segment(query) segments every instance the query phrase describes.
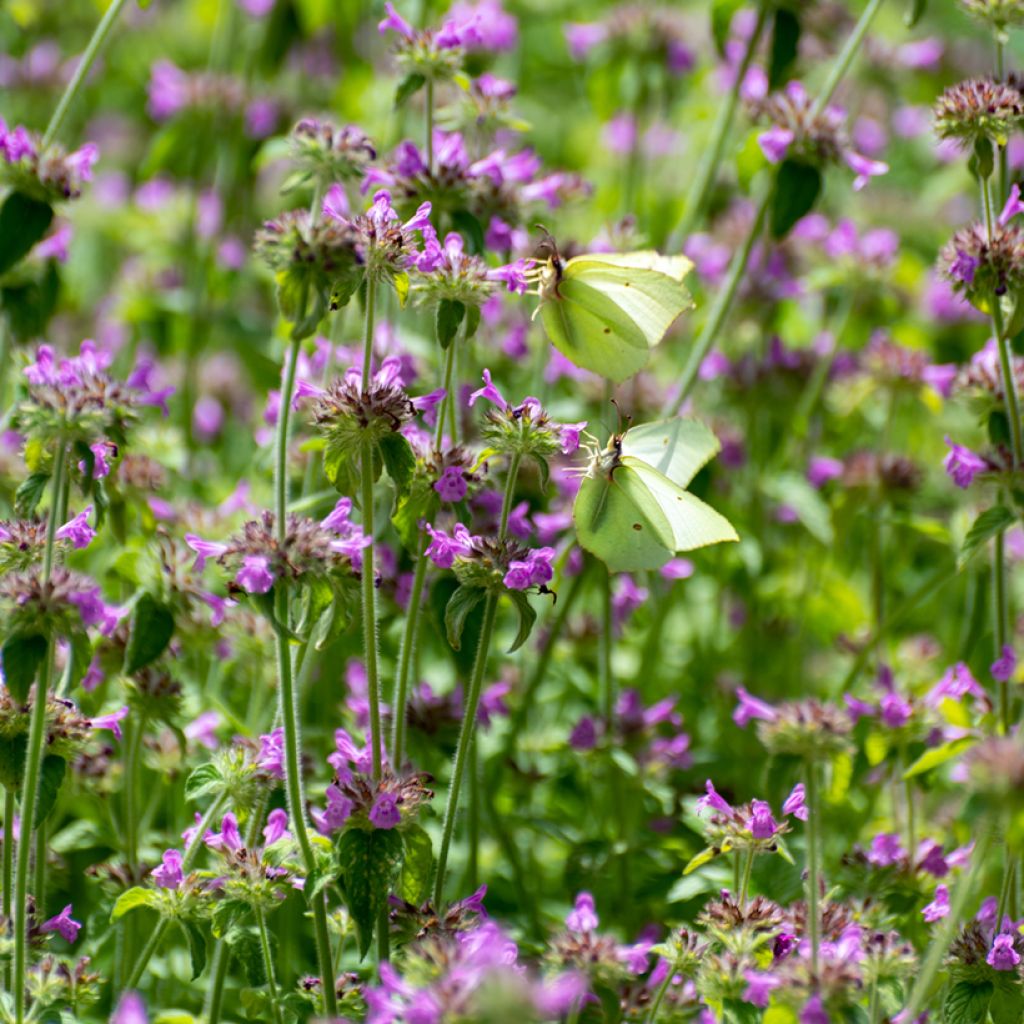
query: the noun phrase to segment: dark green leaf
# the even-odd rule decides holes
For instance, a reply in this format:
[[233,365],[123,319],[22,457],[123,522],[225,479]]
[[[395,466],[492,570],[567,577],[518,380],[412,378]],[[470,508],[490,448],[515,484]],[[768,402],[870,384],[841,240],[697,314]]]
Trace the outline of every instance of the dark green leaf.
[[994,990],[993,985],[989,982],[973,983],[965,981],[959,981],[952,986],[947,993],[943,1006],[943,1020],[948,1024],[981,1024],[985,1021]]
[[205,795],[211,795],[219,792],[224,784],[224,779],[218,767],[208,763],[198,767],[191,772],[185,784],[185,795],[187,800],[192,802]]
[[729,33],[733,17],[743,6],[745,0],[713,0],[711,7],[711,25],[715,46],[719,56],[725,56],[725,47],[729,37]]
[[457,210],[452,215],[452,224],[456,231],[463,236],[467,243],[467,247],[472,254],[479,255],[486,250],[484,229],[476,216],[467,210]]
[[403,843],[401,833],[394,829],[372,829],[351,828],[343,833],[338,844],[338,861],[343,875],[346,900],[350,912],[357,926],[361,959],[370,948],[376,923],[400,872],[403,858]]
[[15,511],[21,518],[31,518],[45,490],[50,478],[50,474],[46,472],[34,472],[29,475],[18,488],[15,495]]
[[433,855],[431,839],[426,831],[418,825],[413,824],[404,829],[403,835],[405,850],[404,859],[398,893],[402,899],[418,907],[429,898],[433,866]]
[[38,634],[15,634],[6,640],[0,652],[6,686],[16,701],[21,705],[26,701],[30,689],[40,667],[46,658],[47,644],[46,638]]
[[769,66],[769,89],[775,90],[785,83],[797,55],[801,29],[799,19],[791,10],[779,7],[775,12],[771,40]]
[[0,275],[4,274],[28,254],[35,244],[43,238],[53,219],[53,211],[49,204],[19,192],[15,191],[8,195],[0,209]]
[[40,776],[36,810],[36,826],[47,818],[55,804],[66,773],[66,763],[64,758],[50,753],[43,760],[40,771]]
[[1017,1024],[1024,1019],[1024,995],[1018,982],[1010,985],[997,985],[989,1005],[989,1010],[993,1024]]
[[428,481],[421,479],[414,481],[412,488],[407,492],[399,496],[395,511],[392,516],[392,521],[405,548],[410,551],[417,551],[422,533],[419,523],[423,521],[432,522],[439,506],[439,496]]
[[529,637],[535,623],[537,616],[525,592],[514,590],[508,590],[508,595],[516,609],[519,621],[517,634],[507,653],[512,653],[524,644]]
[[970,528],[964,540],[962,548],[958,558],[958,565],[963,566],[977,550],[998,534],[1004,531],[1014,523],[1015,517],[1011,510],[1002,505],[996,505],[986,510],[979,515]]
[[435,327],[436,337],[442,349],[447,349],[455,338],[466,313],[466,306],[461,302],[448,299],[441,299],[437,306],[435,317]]
[[27,735],[21,734],[9,738],[0,736],[0,785],[19,794],[23,784],[24,767],[27,745]]
[[468,340],[474,337],[481,321],[481,312],[479,306],[471,306],[467,308],[465,321],[464,334],[465,339]]
[[786,236],[795,224],[811,210],[821,190],[822,184],[821,174],[815,167],[798,160],[787,159],[778,168],[770,215],[770,228],[772,237],[778,240]]
[[398,492],[402,494],[407,492],[412,482],[416,467],[416,457],[408,440],[401,433],[390,433],[381,438],[379,444],[382,460],[389,476],[396,486]]
[[12,334],[19,342],[27,342],[43,335],[56,308],[60,289],[60,275],[55,261],[49,260],[37,271],[0,289],[0,306],[5,314]]
[[260,941],[257,933],[237,925],[225,934],[224,939],[234,958],[241,967],[248,984],[254,987],[264,986],[267,982]]
[[328,435],[324,451],[324,472],[331,484],[342,494],[352,493],[354,478],[355,447],[339,434],[333,433]]
[[333,862],[329,865],[325,864],[319,864],[308,873],[303,890],[304,895],[308,900],[320,894],[338,879],[338,871]]
[[406,76],[397,87],[395,97],[395,108],[400,107],[426,84],[426,79],[424,75],[414,72]]
[[69,655],[69,661],[67,667],[69,686],[73,687],[79,683],[87,671],[92,660],[93,651],[92,644],[87,634],[83,631],[74,631],[68,638],[70,648]]
[[174,631],[174,618],[169,608],[156,600],[150,593],[144,593],[136,603],[131,615],[129,637],[125,653],[123,672],[128,676],[151,663],[162,654],[169,644]]
[[216,902],[211,917],[211,929],[214,936],[227,938],[237,922],[250,913],[251,908],[245,901],[238,899],[221,899]]
[[454,650],[460,650],[462,633],[465,625],[466,618],[470,611],[483,601],[486,596],[486,590],[480,587],[461,585],[453,593],[447,604],[444,617],[448,641]]
[[180,923],[188,943],[192,970],[191,981],[196,979],[204,972],[207,957],[206,938],[203,932],[194,923],[182,921]]

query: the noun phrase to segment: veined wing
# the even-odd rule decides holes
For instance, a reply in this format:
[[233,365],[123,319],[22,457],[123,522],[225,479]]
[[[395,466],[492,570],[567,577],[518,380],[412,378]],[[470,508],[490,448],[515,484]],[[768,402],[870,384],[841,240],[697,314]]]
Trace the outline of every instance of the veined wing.
[[644,250],[630,253],[596,253],[583,255],[569,261],[570,266],[578,260],[601,262],[613,266],[637,268],[656,271],[665,274],[680,283],[693,268],[693,262],[684,255],[664,255],[654,250]]
[[719,452],[720,444],[713,432],[700,421],[684,418],[675,418],[646,424],[628,430],[622,440],[622,455],[634,457],[648,464],[681,488],[685,488],[701,468]]

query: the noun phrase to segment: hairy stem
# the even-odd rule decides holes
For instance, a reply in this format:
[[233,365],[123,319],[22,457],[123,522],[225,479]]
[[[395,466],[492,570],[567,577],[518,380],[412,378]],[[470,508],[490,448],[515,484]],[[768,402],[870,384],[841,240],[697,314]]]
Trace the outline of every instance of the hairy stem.
[[[4,823],[2,881],[2,911],[5,921],[11,921],[12,899],[12,890],[14,871],[14,825],[16,796],[13,789],[5,789],[4,806]],[[11,984],[11,963],[5,962],[2,973],[4,989],[9,991]]]
[[71,79],[62,95],[42,137],[41,148],[45,149],[54,141],[64,121],[72,103],[79,92],[110,32],[128,0],[111,0],[110,4],[93,33]]
[[397,772],[404,758],[404,751],[409,685],[418,630],[420,612],[423,600],[428,562],[425,553],[427,544],[425,535],[420,542],[404,627],[393,701],[392,739],[391,762]]
[[808,817],[806,825],[807,847],[808,896],[807,907],[808,928],[811,944],[811,970],[815,985],[818,973],[820,940],[820,912],[819,908],[820,888],[820,808],[818,784],[818,765],[812,760],[808,760],[806,764],[805,792]]
[[885,0],[870,0],[868,3],[834,63],[823,87],[817,97],[810,116],[812,121],[822,114],[851,65],[858,52],[866,34],[870,26]]
[[1024,443],[1022,435],[1020,404],[1009,338],[1006,331],[998,296],[993,296],[992,305],[992,317],[999,353],[1002,381],[1007,412],[1010,423],[1012,449],[1015,468],[1020,468],[1024,463]]
[[261,949],[267,981],[268,995],[275,1024],[282,1024],[282,1017],[280,1007],[273,960],[266,925],[265,915],[262,907],[255,907],[254,914],[259,934]]

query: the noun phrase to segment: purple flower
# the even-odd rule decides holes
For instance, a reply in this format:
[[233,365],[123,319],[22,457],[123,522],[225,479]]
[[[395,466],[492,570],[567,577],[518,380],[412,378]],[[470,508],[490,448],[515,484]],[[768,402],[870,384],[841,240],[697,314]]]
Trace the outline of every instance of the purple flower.
[[991,666],[990,669],[993,679],[1000,682],[1007,682],[1012,678],[1016,670],[1017,660],[1012,645],[1003,645],[1000,656]]
[[883,175],[889,171],[889,165],[881,161],[874,160],[852,151],[848,151],[843,155],[847,165],[854,171],[856,176],[853,185],[854,191],[859,191],[865,187],[871,177]]
[[776,125],[757,136],[757,141],[766,159],[771,163],[776,164],[781,162],[785,157],[787,152],[795,137],[791,130]]
[[217,558],[225,554],[228,549],[227,544],[205,540],[193,534],[186,534],[184,539],[186,543],[197,555],[193,568],[197,573],[202,571],[208,558]]
[[739,702],[732,715],[734,722],[741,728],[745,728],[751,719],[757,719],[772,721],[777,717],[777,712],[772,706],[752,696],[744,687],[740,686],[735,689]]
[[698,813],[708,808],[725,813],[731,813],[732,807],[717,793],[711,780],[706,780],[706,795],[698,799],[696,807]]
[[1003,933],[996,936],[985,961],[994,969],[998,971],[1013,971],[1020,962],[1021,958],[1014,948],[1014,935],[1007,933]]
[[278,808],[271,811],[268,816],[267,823],[263,830],[264,842],[267,847],[280,839],[289,835],[287,831],[288,819],[288,813],[284,809]]
[[754,838],[759,839],[770,839],[776,832],[778,827],[772,815],[770,806],[767,802],[755,799],[752,803],[752,813],[748,826]]
[[96,536],[96,532],[88,523],[88,518],[93,510],[93,506],[89,505],[81,512],[75,516],[56,531],[56,538],[64,540],[69,540],[76,549],[86,548]]
[[509,405],[493,383],[489,369],[484,369],[482,375],[485,386],[471,393],[469,397],[468,404],[472,407],[479,398],[485,398],[503,410],[509,408]]
[[151,877],[158,887],[168,889],[177,889],[183,879],[183,872],[182,868],[183,860],[181,852],[175,849],[165,850],[161,864],[151,872]]
[[956,257],[948,270],[951,277],[968,285],[973,283],[976,270],[980,264],[979,260],[969,254],[963,250],[958,248],[956,252]]
[[351,814],[354,806],[351,800],[342,793],[338,786],[332,783],[327,788],[325,792],[327,803],[326,811],[322,812],[312,809],[310,813],[316,827],[322,834],[327,835],[341,828]]
[[447,569],[452,567],[455,557],[469,553],[473,539],[464,525],[459,522],[454,528],[450,536],[443,531],[435,529],[426,523],[426,529],[431,538],[431,542],[426,551],[426,555],[438,568]]
[[122,995],[110,1020],[110,1024],[148,1024],[148,1019],[144,1002],[139,994],[134,991],[127,991]]
[[352,507],[352,502],[350,498],[344,497],[339,499],[334,508],[320,523],[322,528],[339,533],[346,533],[352,525],[349,520]]
[[597,741],[597,728],[594,720],[590,715],[585,715],[577,722],[569,736],[569,745],[576,750],[588,750],[593,749]]
[[401,816],[395,796],[391,793],[383,792],[377,795],[369,813],[369,819],[376,828],[383,829],[391,829],[400,824]]
[[[101,441],[90,444],[90,449],[94,457],[92,477],[96,479],[101,479],[107,476],[111,469],[107,456],[112,452],[116,453],[116,447],[109,442]],[[78,463],[79,470],[84,474],[87,468],[87,463],[83,460]]]
[[236,575],[236,583],[250,594],[263,594],[268,592],[274,584],[274,577],[269,568],[269,561],[267,557],[258,555],[248,555],[244,557],[242,567]]
[[940,884],[936,888],[933,900],[922,909],[922,916],[926,922],[933,923],[947,916],[950,909],[948,887]]
[[572,454],[579,449],[580,441],[580,433],[587,427],[587,421],[581,421],[571,424],[562,424],[559,429],[559,437],[562,453],[567,455]]
[[985,691],[974,677],[969,668],[964,662],[958,662],[944,673],[942,677],[927,695],[926,702],[931,706],[936,707],[945,699],[959,700],[964,696],[969,694],[979,701],[984,702],[988,699]]
[[122,738],[122,731],[119,723],[129,714],[129,707],[123,706],[116,711],[90,719],[90,724],[92,728],[98,730],[103,729],[110,730],[118,741]]
[[894,833],[883,833],[875,836],[872,841],[870,850],[867,855],[867,859],[871,864],[881,867],[893,865],[905,857],[906,853],[902,847],[899,836]]
[[910,702],[894,692],[887,692],[882,697],[879,703],[881,721],[888,727],[894,729],[903,727],[911,717],[913,712],[913,708]]
[[784,803],[782,809],[784,814],[793,816],[802,821],[807,821],[809,817],[809,812],[805,804],[805,787],[803,783],[796,784]]
[[743,973],[747,986],[741,997],[744,1001],[761,1008],[766,1008],[770,1000],[771,992],[782,984],[782,980],[776,975],[766,972],[760,972],[748,970]]
[[824,1008],[822,999],[819,994],[814,994],[807,1001],[801,1011],[799,1019],[800,1024],[830,1024],[830,1019]]
[[841,476],[845,467],[841,460],[825,456],[816,456],[810,460],[806,474],[808,482],[815,488],[819,488],[830,481]]
[[607,37],[608,31],[606,27],[599,23],[570,23],[565,26],[564,31],[571,55],[575,61],[583,61],[591,50],[602,43]]
[[284,779],[284,728],[277,728],[269,734],[260,735],[260,749],[256,761],[257,767],[278,779]]
[[196,719],[185,727],[184,732],[187,739],[194,740],[209,750],[215,750],[219,744],[216,733],[221,724],[222,720],[219,712],[211,710],[199,714]]
[[243,849],[243,842],[235,815],[229,812],[223,816],[221,823],[221,833],[209,833],[203,838],[206,845],[213,849],[224,849],[235,851]]
[[384,4],[387,17],[380,22],[378,26],[378,31],[382,34],[390,30],[394,31],[406,38],[410,40],[414,38],[414,32],[410,24],[403,19],[396,11],[393,4],[389,1]]
[[567,916],[565,920],[566,926],[569,931],[580,933],[588,933],[594,931],[599,926],[599,920],[596,914],[595,905],[593,897],[589,892],[583,891],[577,895],[573,909]]
[[988,466],[985,460],[969,449],[951,441],[947,434],[944,441],[951,449],[945,458],[943,464],[946,472],[957,486],[961,488],[966,488],[970,486],[975,476],[987,470]]
[[82,924],[71,917],[72,905],[68,903],[58,915],[45,921],[40,927],[41,932],[57,932],[69,943],[74,943]]
[[1024,202],[1021,201],[1021,194],[1019,185],[1015,182],[1011,187],[1009,196],[998,218],[998,223],[1000,227],[1004,227],[1011,219],[1024,211]]
[[440,496],[442,501],[452,503],[459,502],[465,497],[468,488],[462,470],[455,466],[447,466],[440,477],[434,484],[433,488]]

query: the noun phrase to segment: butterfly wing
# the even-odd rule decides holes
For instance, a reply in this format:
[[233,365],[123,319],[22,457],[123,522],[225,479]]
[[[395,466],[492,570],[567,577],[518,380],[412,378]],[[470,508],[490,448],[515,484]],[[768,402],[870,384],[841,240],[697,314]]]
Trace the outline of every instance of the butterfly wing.
[[610,266],[635,268],[656,271],[672,278],[680,283],[693,268],[693,263],[686,256],[680,255],[667,256],[652,250],[645,250],[627,253],[603,253],[587,254],[583,259],[605,263]]
[[711,507],[674,483],[651,466],[633,457],[625,456],[615,472],[616,477],[625,467],[631,471],[629,479],[636,482],[631,486],[644,489],[648,502],[656,506],[669,526],[670,534],[666,545],[672,553],[688,551],[718,543],[740,540],[731,523]]
[[652,500],[629,467],[618,466],[612,477],[588,477],[584,479],[574,505],[573,515],[578,540],[582,547],[604,561],[611,572],[658,569],[671,558],[673,552],[668,545],[672,543],[673,534],[667,518]]
[[642,425],[627,431],[622,440],[622,455],[634,457],[651,466],[681,488],[685,488],[701,468],[720,451],[720,443],[710,428],[697,420],[682,418],[674,418]]
[[576,365],[619,383],[636,374],[647,363],[649,350],[644,336],[612,301],[593,289],[579,283],[562,280],[558,294],[544,301],[540,308],[541,319],[550,340],[558,350]]

